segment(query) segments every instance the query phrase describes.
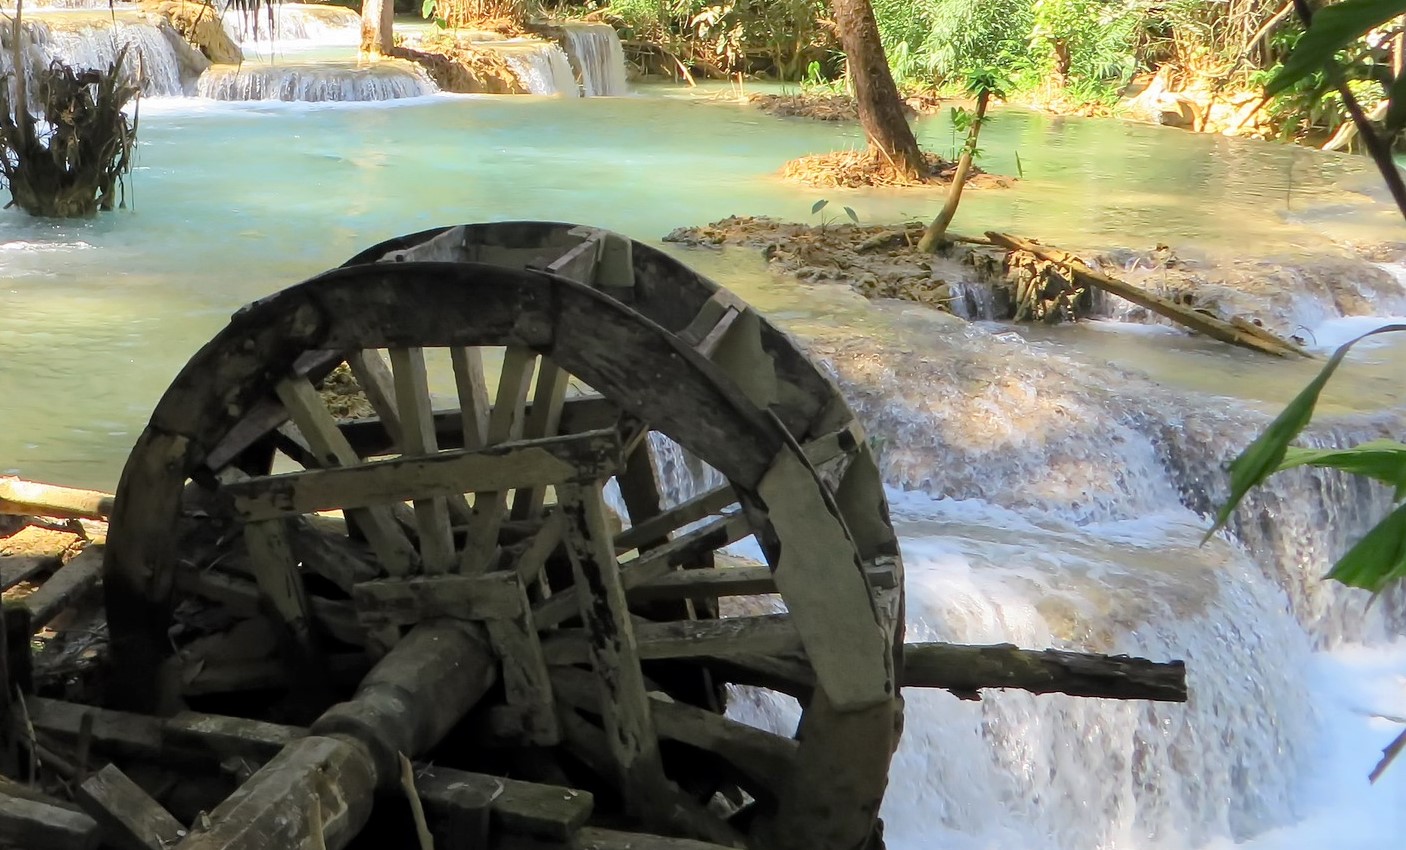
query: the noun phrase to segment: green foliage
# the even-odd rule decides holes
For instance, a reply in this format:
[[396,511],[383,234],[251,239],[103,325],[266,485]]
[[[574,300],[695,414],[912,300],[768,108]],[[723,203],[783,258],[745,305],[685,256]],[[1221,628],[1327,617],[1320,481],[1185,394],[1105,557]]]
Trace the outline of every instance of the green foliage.
[[683,60],[702,61],[724,70],[746,70],[763,59],[781,79],[797,79],[816,55],[823,55],[830,38],[822,23],[829,15],[825,0],[726,0],[717,3],[706,0],[610,0],[608,9],[631,37],[656,42]]
[[1372,30],[1392,19],[1406,13],[1406,0],[1343,0],[1343,2],[1323,8],[1314,13],[1311,26],[1298,43],[1288,59],[1266,86],[1266,93],[1272,95],[1280,93],[1309,75],[1323,70],[1339,52],[1365,36]]
[[1033,17],[1032,0],[872,0],[882,40],[896,76],[903,80],[932,83],[960,79],[965,70],[976,67],[1012,67],[1026,53]]
[[[1215,523],[1205,539],[1222,527],[1249,491],[1277,471],[1303,465],[1336,468],[1387,483],[1394,488],[1394,499],[1400,503],[1406,496],[1406,444],[1387,440],[1375,441],[1349,449],[1319,450],[1296,448],[1289,445],[1309,423],[1323,388],[1356,342],[1379,333],[1406,332],[1406,325],[1391,325],[1374,330],[1341,346],[1311,383],[1283,411],[1258,438],[1230,464],[1231,497],[1216,515]],[[1377,594],[1406,575],[1406,504],[1402,505],[1354,545],[1336,564],[1327,577]]]

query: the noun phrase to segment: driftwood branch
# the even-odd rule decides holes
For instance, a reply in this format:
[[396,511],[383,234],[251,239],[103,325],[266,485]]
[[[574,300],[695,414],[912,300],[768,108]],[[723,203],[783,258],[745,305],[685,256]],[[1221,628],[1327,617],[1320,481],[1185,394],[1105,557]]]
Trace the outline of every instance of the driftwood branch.
[[1188,696],[1184,661],[1156,662],[1141,658],[1080,653],[1049,649],[1043,651],[1019,649],[1013,645],[972,646],[941,643],[911,643],[905,645],[903,687],[945,688],[964,698],[976,699],[978,690],[992,688],[1012,688],[1037,694],[1062,693],[1074,696],[1185,702]]
[[1290,341],[1279,338],[1262,329],[1250,333],[1230,322],[1151,294],[1137,287],[1094,270],[1069,253],[1013,236],[996,232],[987,232],[987,236],[996,244],[1013,251],[1024,251],[1040,259],[1066,268],[1076,279],[1123,298],[1197,332],[1226,343],[1282,357],[1292,355],[1312,357],[1306,350]]

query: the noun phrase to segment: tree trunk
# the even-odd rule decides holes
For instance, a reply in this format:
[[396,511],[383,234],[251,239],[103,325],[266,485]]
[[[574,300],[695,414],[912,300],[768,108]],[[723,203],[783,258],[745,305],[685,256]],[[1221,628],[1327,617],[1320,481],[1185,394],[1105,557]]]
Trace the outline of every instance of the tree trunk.
[[393,45],[393,26],[394,0],[363,0],[361,16],[361,49],[369,53],[380,54]]
[[978,96],[974,119],[952,180],[944,206],[938,216],[930,223],[918,245],[919,250],[925,252],[933,252],[944,242],[947,229],[956,213],[965,184],[970,172],[979,134],[990,99],[990,91],[982,91]]
[[874,14],[869,0],[832,0],[840,40],[847,59],[861,123],[873,151],[888,161],[897,172],[910,179],[918,179],[924,170],[924,162],[913,133],[904,114],[903,105],[883,51]]

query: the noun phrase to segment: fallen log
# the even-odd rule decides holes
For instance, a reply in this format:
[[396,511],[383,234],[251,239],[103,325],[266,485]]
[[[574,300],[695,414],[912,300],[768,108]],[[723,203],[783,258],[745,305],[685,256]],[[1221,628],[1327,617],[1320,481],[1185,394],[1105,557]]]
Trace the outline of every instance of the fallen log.
[[1043,651],[1019,649],[1013,645],[972,646],[941,643],[911,643],[904,646],[903,687],[943,688],[967,699],[977,699],[980,689],[1011,688],[1037,694],[1062,693],[1074,696],[1185,702],[1188,696],[1184,661],[1157,662],[1126,656],[1109,656],[1048,649]]
[[22,604],[29,610],[31,620],[30,627],[37,630],[45,626],[63,611],[96,585],[101,577],[103,560],[103,546],[92,545],[59,569],[33,593],[25,597]]
[[14,477],[0,477],[0,514],[28,515],[60,518],[106,520],[112,513],[114,495],[103,492],[65,487],[24,480]]
[[1309,352],[1291,341],[1280,338],[1261,328],[1251,331],[1234,323],[1151,294],[1137,287],[1094,270],[1071,254],[1017,237],[988,230],[987,236],[994,243],[1012,251],[1023,251],[1043,260],[1062,266],[1083,282],[1123,298],[1197,332],[1226,343],[1281,357],[1291,356],[1313,357]]

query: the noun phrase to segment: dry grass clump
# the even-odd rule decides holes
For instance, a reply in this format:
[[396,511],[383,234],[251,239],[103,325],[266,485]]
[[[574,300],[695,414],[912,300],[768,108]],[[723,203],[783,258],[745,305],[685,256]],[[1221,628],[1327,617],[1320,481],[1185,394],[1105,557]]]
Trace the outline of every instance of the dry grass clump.
[[[821,188],[850,188],[880,186],[929,186],[950,184],[956,169],[956,163],[925,151],[926,171],[917,181],[902,174],[882,155],[869,150],[846,150],[806,156],[787,162],[780,172],[783,178],[809,186]],[[969,188],[1008,187],[1009,179],[986,174],[974,165],[967,184]]]

